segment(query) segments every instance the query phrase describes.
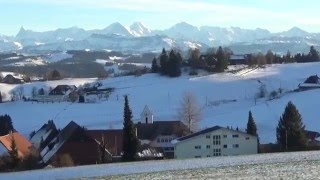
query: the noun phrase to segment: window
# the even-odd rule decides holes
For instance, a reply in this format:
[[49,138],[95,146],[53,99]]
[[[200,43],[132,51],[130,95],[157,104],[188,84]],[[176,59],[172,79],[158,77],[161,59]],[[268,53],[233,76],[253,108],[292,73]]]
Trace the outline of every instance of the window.
[[210,145],[207,145],[206,148],[209,149],[210,149]]
[[201,147],[202,146],[199,145],[195,146],[195,149],[201,149]]
[[160,143],[160,139],[158,137],[157,142]]
[[233,144],[233,148],[239,148],[239,144]]
[[232,135],[233,138],[238,138],[239,136],[237,133],[236,135]]
[[210,135],[206,135],[206,139],[210,139]]
[[169,139],[165,138],[165,142],[168,142],[168,140]]
[[164,141],[164,139],[161,139],[161,143],[165,142]]
[[223,148],[227,148],[228,146],[227,145],[223,145]]
[[227,138],[227,135],[223,135],[223,138]]
[[220,145],[221,143],[220,138],[221,140],[221,136],[219,135],[214,135],[213,138],[213,145]]
[[201,156],[193,156],[196,158],[201,158]]
[[246,136],[246,140],[249,140],[251,138],[247,137]]
[[221,156],[221,149],[214,149],[213,153],[214,151],[213,156]]
[[221,139],[221,136],[219,135],[215,135],[214,134],[213,139]]
[[210,157],[210,155],[207,155],[207,157]]

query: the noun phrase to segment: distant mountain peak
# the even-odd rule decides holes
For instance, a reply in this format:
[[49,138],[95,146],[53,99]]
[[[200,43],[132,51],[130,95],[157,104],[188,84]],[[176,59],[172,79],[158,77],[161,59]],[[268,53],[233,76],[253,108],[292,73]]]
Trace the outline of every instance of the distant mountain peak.
[[114,22],[109,25],[110,26],[124,26],[119,22]]
[[132,36],[132,34],[131,34],[129,29],[124,26],[120,23],[119,22],[115,22],[111,24],[104,29],[99,32],[99,33],[106,34],[116,34],[124,36]]
[[188,27],[197,28],[197,27],[190,24],[186,22],[182,21],[183,22],[180,22],[174,25],[173,27]]
[[282,36],[291,37],[295,37],[295,36],[299,37],[303,37],[309,35],[309,33],[308,32],[301,29],[302,28],[295,27],[293,27],[287,31],[282,32],[281,34]]
[[130,27],[130,29],[131,33],[135,36],[145,36],[150,34],[151,32],[151,30],[147,28],[147,27],[142,24],[144,23],[138,22],[134,22]]
[[26,31],[24,27],[22,26],[21,26],[19,31]]
[[19,38],[20,37],[24,36],[26,34],[27,30],[22,26],[21,26],[19,31],[16,36],[17,37]]
[[133,22],[131,26],[144,26],[144,24],[142,22],[138,21],[134,22]]

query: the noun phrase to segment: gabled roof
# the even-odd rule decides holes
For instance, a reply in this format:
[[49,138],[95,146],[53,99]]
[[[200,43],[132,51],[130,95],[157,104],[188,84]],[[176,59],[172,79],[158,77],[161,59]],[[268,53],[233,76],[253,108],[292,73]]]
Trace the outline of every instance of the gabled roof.
[[231,55],[230,58],[230,60],[244,60],[246,57],[246,55]]
[[56,86],[50,93],[49,91],[49,95],[65,95],[66,93],[66,92],[74,90],[75,90],[78,88],[74,85],[60,85]]
[[10,77],[11,79],[11,77],[18,80],[23,80],[23,78],[19,76],[11,75],[13,74],[9,74],[7,75],[3,78],[7,78]]
[[149,113],[147,114],[151,113],[152,115],[152,112],[148,106],[146,105],[140,115],[143,116],[145,115],[143,114]]
[[175,142],[178,142],[186,140],[194,137],[208,133],[214,131],[221,129],[225,129],[231,131],[235,131],[233,132],[245,134],[249,136],[253,136],[251,135],[246,133],[238,130],[235,130],[231,129],[218,126],[213,126],[213,127],[205,129],[189,135],[187,136],[182,137],[175,140]]
[[48,145],[48,144],[58,133],[58,131],[53,121],[51,120],[49,120],[48,123],[44,124],[30,139],[30,142],[37,148],[41,151],[42,149],[43,148]]
[[177,137],[181,137],[187,134],[188,134],[188,128],[180,121],[154,121],[153,123],[145,124],[139,123],[135,124],[135,126],[137,129],[137,134],[139,139],[142,140],[154,140],[157,136],[162,135],[176,135]]
[[9,151],[11,151],[12,138],[14,138],[15,142],[18,152],[18,156],[21,158],[23,158],[27,156],[31,153],[32,145],[29,141],[20,134],[17,132],[16,132],[2,136],[0,136],[0,143]]
[[188,139],[189,139],[196,136],[208,133],[222,128],[223,127],[217,126],[213,126],[215,127],[208,128],[197,132],[183,137],[177,139],[178,141],[182,141]]
[[45,163],[49,161],[62,146],[62,145],[70,139],[75,131],[78,129],[82,129],[80,126],[73,121],[71,121],[65,128],[61,130],[57,137],[52,140],[48,145],[48,146],[43,149],[40,153]]
[[311,131],[305,130],[305,131],[307,135],[308,140],[314,140],[318,138],[319,136],[320,138],[320,133],[315,131]]
[[319,80],[320,78],[316,75],[314,75],[309,77],[303,82],[306,83],[319,84]]
[[215,60],[216,61],[217,60],[213,54],[205,54],[203,55],[199,55],[201,56],[198,58],[203,59]]

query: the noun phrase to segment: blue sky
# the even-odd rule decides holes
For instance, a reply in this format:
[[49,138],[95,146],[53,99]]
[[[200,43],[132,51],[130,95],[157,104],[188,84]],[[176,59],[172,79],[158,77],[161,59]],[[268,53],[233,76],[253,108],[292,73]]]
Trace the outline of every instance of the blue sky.
[[15,35],[22,25],[27,29],[32,29],[36,31],[43,31],[76,26],[86,29],[100,29],[105,27],[114,22],[119,22],[126,26],[136,21],[140,21],[148,27],[152,29],[165,29],[179,22],[183,21],[198,26],[207,25],[214,26],[229,27],[234,26],[251,29],[258,28],[265,28],[273,32],[287,30],[292,27],[296,26],[311,32],[320,32],[320,1],[316,0],[210,0],[109,0],[0,0],[0,34]]

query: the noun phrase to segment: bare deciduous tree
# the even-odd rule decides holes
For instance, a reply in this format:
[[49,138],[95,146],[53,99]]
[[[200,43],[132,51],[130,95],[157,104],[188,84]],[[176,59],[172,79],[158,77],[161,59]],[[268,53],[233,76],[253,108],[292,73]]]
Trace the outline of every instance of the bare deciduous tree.
[[38,91],[37,87],[34,86],[32,89],[32,97],[34,98],[38,95]]
[[12,90],[10,93],[10,97],[11,101],[15,101],[19,100],[19,98],[18,94],[16,90]]
[[24,95],[24,87],[23,86],[19,86],[17,89],[17,93],[19,97],[19,100],[21,100]]
[[194,132],[198,130],[198,127],[202,117],[201,110],[201,109],[194,94],[190,92],[185,92],[187,93],[184,93],[181,103],[181,107],[178,112],[179,117],[180,121],[181,121],[188,127],[190,132]]

